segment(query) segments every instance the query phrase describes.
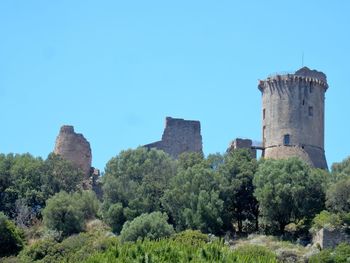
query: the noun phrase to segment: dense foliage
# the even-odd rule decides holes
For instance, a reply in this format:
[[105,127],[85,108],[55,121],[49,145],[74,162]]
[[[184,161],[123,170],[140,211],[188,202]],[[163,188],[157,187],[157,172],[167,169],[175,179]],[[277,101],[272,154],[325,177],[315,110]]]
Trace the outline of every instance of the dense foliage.
[[12,219],[16,220],[17,223],[22,226],[30,226],[36,219],[41,217],[41,210],[45,205],[45,201],[51,196],[60,191],[73,192],[80,189],[83,178],[83,174],[79,170],[74,168],[69,162],[64,160],[55,154],[50,154],[45,161],[40,158],[35,158],[29,154],[18,155],[8,154],[9,155],[0,154],[0,210]]
[[[103,195],[99,201],[94,192],[83,190],[88,184],[81,172],[57,155],[50,154],[46,160],[28,155],[0,154],[0,213],[0,243],[0,247],[9,247],[3,255],[15,254],[21,249],[20,255],[13,259],[25,262],[77,262],[80,258],[89,262],[131,261],[168,262],[178,258],[177,262],[185,262],[191,259],[196,262],[252,262],[276,262],[275,254],[259,247],[252,247],[231,251],[220,241],[214,241],[205,234],[230,237],[244,235],[257,232],[277,235],[285,239],[295,240],[305,237],[310,238],[309,229],[316,231],[323,227],[338,228],[350,231],[350,159],[334,165],[331,173],[312,168],[298,159],[256,161],[248,150],[237,150],[223,154],[214,154],[207,157],[197,153],[184,153],[175,160],[161,150],[140,148],[123,151],[107,163],[102,181]],[[335,262],[334,253],[346,254],[346,248],[321,253],[326,260],[313,262]],[[89,231],[91,222],[100,222],[102,230]],[[23,241],[23,231],[28,242]]]
[[350,212],[350,177],[339,180],[329,188],[327,192],[327,196],[326,205],[329,210],[336,213],[346,212]]
[[[103,216],[107,222],[110,222],[116,232],[121,229],[120,227],[127,220],[131,220],[143,213],[148,213],[161,210],[161,206],[160,199],[165,191],[168,187],[170,179],[175,175],[176,171],[175,161],[162,151],[154,150],[156,149],[148,150],[141,147],[135,150],[122,151],[119,155],[111,159],[107,164],[105,171],[105,175],[103,179],[103,185],[104,199],[102,208]],[[117,212],[118,217],[114,217]],[[112,207],[115,203],[117,206]]]
[[98,219],[90,222],[87,232],[74,235],[67,237],[61,242],[58,241],[50,235],[38,240],[24,248],[19,255],[18,258],[21,262],[35,262],[39,261],[45,263],[49,263],[70,262],[74,263],[83,261],[89,257],[94,253],[104,251],[117,242],[116,238],[108,235],[107,236],[108,230]]
[[207,233],[217,233],[221,230],[223,223],[221,216],[223,209],[223,201],[220,197],[220,182],[217,175],[203,160],[191,166],[187,167],[187,169],[180,169],[179,173],[171,180],[171,185],[162,198],[162,204],[169,215],[177,230],[192,229],[198,229]]
[[265,160],[260,164],[254,179],[255,191],[255,195],[258,201],[262,218],[269,228],[277,228],[281,234],[284,233],[285,226],[293,222],[297,222],[301,220],[310,220],[324,208],[325,196],[323,185],[324,179],[321,174],[311,170],[307,165],[300,160],[295,158],[285,160]]
[[89,191],[78,192],[71,194],[62,191],[47,200],[47,204],[43,212],[43,222],[49,229],[53,229],[61,233],[64,237],[73,233],[78,233],[84,229],[84,219],[92,219],[97,215],[99,203],[94,193]]
[[344,263],[349,262],[350,256],[350,245],[344,243],[339,245],[334,249],[327,249],[322,251],[316,255],[315,255],[310,258],[309,263]]
[[168,221],[168,216],[164,213],[158,212],[154,212],[149,214],[143,214],[135,218],[131,222],[127,221],[123,226],[120,237],[122,241],[135,241],[139,239],[144,240],[142,239],[147,239],[154,240],[170,236],[170,235],[174,234],[174,229],[172,225],[168,224],[167,219]]
[[18,253],[22,248],[24,244],[23,239],[23,234],[21,230],[12,222],[1,212],[0,213],[0,257],[12,255]]
[[250,232],[258,230],[258,222],[259,210],[258,203],[254,195],[254,190],[253,179],[258,167],[257,160],[253,158],[249,150],[242,150],[240,151],[234,151],[229,153],[225,156],[222,164],[219,168],[219,172],[222,178],[221,189],[221,195],[224,201],[223,216],[225,223],[225,230],[231,230],[231,224],[233,223],[238,232]]

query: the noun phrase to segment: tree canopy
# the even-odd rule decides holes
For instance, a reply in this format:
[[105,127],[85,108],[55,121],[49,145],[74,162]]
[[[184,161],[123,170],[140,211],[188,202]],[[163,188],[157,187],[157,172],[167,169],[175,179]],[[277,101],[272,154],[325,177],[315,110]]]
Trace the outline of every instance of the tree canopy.
[[[144,213],[148,213],[162,210],[162,208],[160,200],[164,192],[168,187],[170,179],[176,174],[176,168],[175,161],[168,155],[162,151],[153,149],[149,150],[141,147],[133,150],[122,151],[119,155],[113,158],[107,163],[103,180],[103,190],[104,194],[103,209],[103,214],[107,221],[111,222],[113,220],[113,225],[123,224],[126,220],[130,220]],[[122,222],[117,222],[114,220],[109,217],[116,212],[116,207],[113,208],[113,212],[108,210],[114,204],[120,204],[123,208],[122,216],[117,216]]]
[[259,207],[261,216],[269,227],[277,226],[280,233],[283,233],[286,225],[293,222],[297,222],[304,219],[310,220],[324,208],[325,197],[324,184],[325,179],[322,174],[317,172],[317,170],[312,170],[307,164],[296,158],[284,160],[264,160],[259,166],[254,179],[254,184],[256,188],[254,193],[259,203]]

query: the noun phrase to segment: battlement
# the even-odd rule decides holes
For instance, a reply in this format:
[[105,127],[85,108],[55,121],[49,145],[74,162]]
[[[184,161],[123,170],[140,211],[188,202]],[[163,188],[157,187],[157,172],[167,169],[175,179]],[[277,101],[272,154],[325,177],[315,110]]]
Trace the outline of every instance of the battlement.
[[315,167],[327,169],[327,164],[324,152],[324,107],[325,93],[328,88],[327,78],[324,73],[304,67],[291,74],[277,74],[260,81],[258,87],[262,94],[262,126],[263,156],[266,158],[274,158],[279,159],[297,156]]
[[266,88],[274,87],[280,85],[286,85],[290,86],[297,85],[304,85],[309,84],[318,85],[324,88],[325,92],[328,88],[328,85],[326,75],[323,73],[315,70],[311,70],[307,67],[303,67],[294,73],[284,73],[271,75],[265,80],[259,80],[258,87],[261,92]]

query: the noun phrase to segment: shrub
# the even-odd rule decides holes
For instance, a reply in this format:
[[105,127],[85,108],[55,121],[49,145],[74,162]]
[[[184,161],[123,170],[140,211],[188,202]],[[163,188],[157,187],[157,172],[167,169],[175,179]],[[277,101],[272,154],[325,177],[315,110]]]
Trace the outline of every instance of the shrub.
[[174,240],[183,244],[185,244],[193,246],[198,246],[208,242],[209,240],[208,235],[205,234],[197,230],[187,230],[183,231],[174,235],[173,238]]
[[43,211],[44,224],[50,229],[56,230],[61,232],[65,236],[69,235],[73,233],[77,233],[83,230],[83,223],[84,223],[82,211],[78,208],[77,201],[70,195],[65,192],[60,192],[51,198],[47,200],[47,205]]
[[19,262],[35,262],[39,261],[45,263],[72,262],[80,262],[95,253],[105,251],[108,247],[113,247],[116,241],[115,237],[107,236],[105,231],[103,230],[104,226],[99,224],[100,222],[95,221],[95,227],[92,227],[91,231],[70,236],[61,242],[57,242],[51,238],[45,238],[37,241],[22,250],[18,257]]
[[23,233],[20,229],[16,227],[14,223],[7,218],[1,211],[0,214],[0,257],[12,255],[18,253],[22,248],[24,244],[23,243]]
[[330,249],[326,249],[315,255],[310,258],[309,263],[336,263],[349,262],[350,254],[350,245],[345,243],[338,245],[334,250]]
[[148,214],[143,214],[136,218],[130,222],[128,221],[125,223],[121,232],[121,241],[135,241],[139,239],[157,239],[169,236],[173,234],[174,232],[173,226],[167,223],[168,217],[166,213],[155,212]]
[[53,254],[54,250],[53,248],[57,243],[55,240],[51,239],[43,239],[36,242],[29,246],[25,247],[25,249],[23,249],[19,255],[19,257],[22,261],[26,262],[30,262],[44,259],[47,255],[52,254]]
[[97,216],[100,204],[99,200],[98,200],[96,195],[93,191],[89,190],[87,191],[83,191],[74,193],[73,195],[73,199],[75,199],[79,210],[82,211],[84,219],[92,219],[96,217]]
[[111,205],[108,210],[106,214],[105,212],[104,218],[105,222],[111,227],[113,232],[118,233],[122,230],[123,225],[125,221],[125,215],[124,217],[123,207],[121,203],[117,203]]
[[313,222],[312,231],[316,231],[321,229],[322,228],[333,228],[340,227],[342,224],[342,220],[339,214],[334,214],[324,210],[321,213],[317,214],[313,220]]

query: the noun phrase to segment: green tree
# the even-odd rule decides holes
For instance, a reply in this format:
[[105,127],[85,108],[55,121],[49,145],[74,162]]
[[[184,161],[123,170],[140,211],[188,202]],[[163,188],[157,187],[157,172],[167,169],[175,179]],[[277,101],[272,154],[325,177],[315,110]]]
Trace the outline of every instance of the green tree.
[[145,239],[145,238],[153,240],[172,235],[174,233],[174,229],[172,225],[167,223],[168,217],[166,213],[156,212],[148,214],[143,214],[137,217],[133,220],[131,222],[127,221],[124,225],[120,236],[122,241],[135,241],[139,239]]
[[78,203],[76,199],[71,197],[73,196],[63,191],[56,194],[48,200],[45,208],[43,211],[43,220],[45,225],[50,229],[56,230],[60,232],[65,236],[82,231],[84,226],[84,217],[83,213],[79,208]]
[[338,163],[334,163],[332,166],[332,171],[331,173],[333,181],[337,181],[348,178],[350,177],[350,157],[345,158],[343,161]]
[[249,220],[255,225],[255,231],[258,230],[258,218],[259,212],[258,207],[258,203],[254,195],[253,179],[258,166],[256,159],[252,158],[251,152],[245,149],[231,151],[225,156],[223,164],[219,167],[219,173],[223,176],[222,189],[222,197],[224,201],[224,216],[227,230],[231,230],[233,223],[237,225],[238,232],[243,232],[243,222]]
[[12,255],[18,253],[22,248],[24,244],[23,232],[18,228],[16,227],[14,223],[7,218],[1,211],[0,214],[0,257],[2,257]]
[[100,203],[96,195],[93,191],[89,190],[84,190],[86,191],[80,191],[73,193],[72,197],[76,202],[77,207],[83,214],[84,219],[93,219],[97,217],[100,205]]
[[259,166],[253,181],[256,188],[255,195],[258,201],[261,215],[265,222],[271,226],[277,226],[280,233],[283,233],[286,225],[290,223],[297,223],[301,220],[310,220],[324,208],[325,195],[324,190],[324,178],[322,173],[318,173],[317,170],[313,170],[306,164],[300,160],[295,158],[284,160],[264,160]]
[[60,156],[52,153],[47,157],[44,164],[43,181],[43,186],[46,198],[47,198],[61,191],[65,191],[69,193],[82,189],[82,183],[84,179],[84,176],[81,170],[74,167],[71,162],[64,159]]
[[204,157],[202,153],[190,152],[185,152],[181,154],[180,154],[178,158],[178,167],[181,169],[185,170],[197,164],[201,164],[204,160]]
[[[105,171],[105,175],[103,178],[103,193],[104,191],[102,211],[104,219],[108,217],[108,211],[110,206],[118,203],[122,204],[124,217],[117,217],[121,220],[130,220],[144,213],[162,210],[160,199],[167,188],[168,188],[170,179],[175,175],[176,171],[175,161],[168,155],[162,151],[153,149],[149,150],[141,147],[134,150],[123,151],[117,156],[111,159],[107,164]],[[118,222],[114,221],[114,224],[122,224],[126,221]]]
[[0,210],[2,211],[11,218],[15,219],[18,215],[19,210],[17,205],[20,199],[20,203],[30,211],[30,213],[36,216],[40,213],[40,209],[44,206],[45,202],[41,187],[42,185],[42,176],[43,160],[40,158],[36,158],[28,154],[16,155],[10,154],[6,155],[0,154]]
[[107,211],[104,216],[104,221],[110,226],[111,226],[113,232],[118,233],[122,230],[123,225],[126,220],[126,218],[124,214],[124,210],[122,204],[120,203],[116,203],[111,205],[110,205]]
[[162,201],[164,207],[171,219],[170,221],[175,224],[177,230],[183,230],[188,228],[201,230],[203,232],[220,233],[223,223],[221,216],[223,211],[223,200],[220,199],[220,182],[217,174],[203,161],[202,163],[194,165],[186,170],[180,169],[179,173],[172,179],[170,187],[164,194]]
[[350,212],[350,176],[349,178],[345,178],[340,180],[332,185],[330,187],[327,191],[326,196],[326,206],[328,210],[336,213],[340,213],[344,212],[346,213]]

